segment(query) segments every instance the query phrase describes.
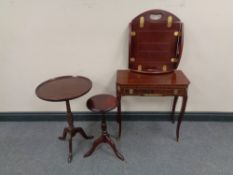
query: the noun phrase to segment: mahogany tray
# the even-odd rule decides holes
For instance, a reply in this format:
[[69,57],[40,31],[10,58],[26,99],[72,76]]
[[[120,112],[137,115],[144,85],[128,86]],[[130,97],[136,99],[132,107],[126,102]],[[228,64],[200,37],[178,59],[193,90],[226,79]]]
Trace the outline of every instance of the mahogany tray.
[[183,24],[178,17],[171,13],[163,10],[156,10],[145,11],[133,19],[129,25],[129,68],[130,70],[142,73],[148,73],[155,74],[168,73],[173,71],[177,68],[181,58],[183,46],[183,40],[184,36],[183,31]]

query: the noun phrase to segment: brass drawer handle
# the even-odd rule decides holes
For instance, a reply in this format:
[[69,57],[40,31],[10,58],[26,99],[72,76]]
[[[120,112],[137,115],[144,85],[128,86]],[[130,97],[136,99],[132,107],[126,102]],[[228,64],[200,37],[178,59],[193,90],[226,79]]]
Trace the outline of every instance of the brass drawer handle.
[[174,95],[177,95],[179,91],[176,89],[174,91]]
[[129,94],[131,94],[131,96],[134,92],[134,90],[133,89],[129,89]]

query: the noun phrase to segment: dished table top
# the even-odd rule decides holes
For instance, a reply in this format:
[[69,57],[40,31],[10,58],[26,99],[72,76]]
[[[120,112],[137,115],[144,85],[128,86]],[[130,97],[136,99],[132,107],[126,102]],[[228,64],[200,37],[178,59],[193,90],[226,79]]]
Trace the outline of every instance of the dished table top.
[[59,77],[51,79],[50,79],[40,84],[36,89],[36,95],[40,98],[47,101],[64,101],[74,99],[79,97],[85,94],[90,90],[92,86],[92,82],[88,78],[80,76],[61,76],[63,77]]

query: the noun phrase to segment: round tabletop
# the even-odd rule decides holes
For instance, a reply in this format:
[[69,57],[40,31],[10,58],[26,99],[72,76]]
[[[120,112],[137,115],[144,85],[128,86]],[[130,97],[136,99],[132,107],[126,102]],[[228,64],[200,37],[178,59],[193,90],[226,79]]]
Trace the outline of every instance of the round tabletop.
[[107,112],[113,109],[117,106],[117,100],[114,96],[107,94],[97,94],[99,95],[92,96],[92,97],[88,99],[87,104],[88,109],[89,109],[94,112]]
[[92,82],[88,78],[80,76],[61,76],[63,77],[59,77],[48,80],[40,84],[36,89],[36,95],[41,99],[48,101],[62,101],[71,100],[79,97],[85,94],[90,90],[92,86]]

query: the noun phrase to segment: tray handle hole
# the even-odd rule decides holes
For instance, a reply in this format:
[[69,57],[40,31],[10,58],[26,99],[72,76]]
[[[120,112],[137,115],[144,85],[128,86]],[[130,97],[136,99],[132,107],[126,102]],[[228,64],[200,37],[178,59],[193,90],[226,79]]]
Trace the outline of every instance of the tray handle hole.
[[162,14],[152,14],[148,17],[150,17],[150,19],[156,21],[161,19],[162,18]]

